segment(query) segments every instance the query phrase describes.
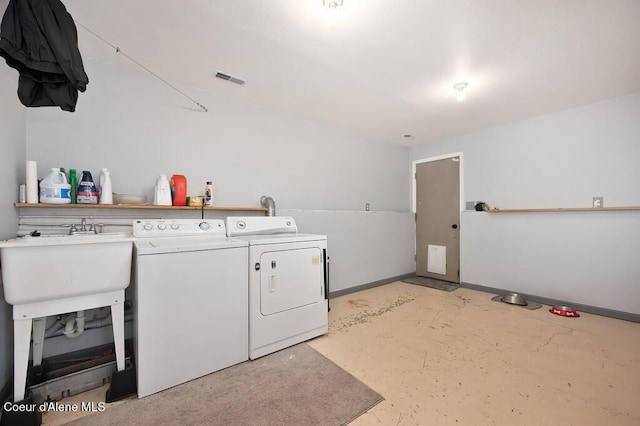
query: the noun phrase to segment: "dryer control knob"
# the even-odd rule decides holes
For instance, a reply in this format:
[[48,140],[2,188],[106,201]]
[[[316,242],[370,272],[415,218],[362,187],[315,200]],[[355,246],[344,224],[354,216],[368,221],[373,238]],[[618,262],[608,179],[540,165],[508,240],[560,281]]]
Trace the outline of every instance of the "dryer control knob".
[[207,222],[200,222],[199,227],[202,230],[206,231],[210,229],[210,224]]
[[160,230],[164,230],[166,229],[166,225],[164,223],[160,223],[159,225],[158,223],[158,229]]
[[174,230],[178,230],[180,226],[180,225],[176,223],[172,223],[174,224],[171,224],[171,229]]
[[149,223],[145,223],[143,227],[144,229],[148,231],[152,229],[153,227],[153,225]]

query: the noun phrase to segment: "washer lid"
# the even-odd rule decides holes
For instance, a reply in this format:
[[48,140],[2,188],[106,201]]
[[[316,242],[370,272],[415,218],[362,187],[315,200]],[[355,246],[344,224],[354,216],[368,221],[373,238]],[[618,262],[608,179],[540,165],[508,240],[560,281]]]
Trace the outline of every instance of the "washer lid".
[[135,242],[136,249],[138,255],[185,252],[194,251],[214,250],[247,247],[248,243],[242,240],[224,237],[213,238],[209,237],[194,237],[190,238],[170,237],[164,238],[138,238]]

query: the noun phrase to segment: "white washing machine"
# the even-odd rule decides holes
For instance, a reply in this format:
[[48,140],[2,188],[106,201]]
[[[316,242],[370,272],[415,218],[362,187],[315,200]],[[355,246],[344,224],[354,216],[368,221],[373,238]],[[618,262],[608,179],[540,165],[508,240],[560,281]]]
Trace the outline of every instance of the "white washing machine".
[[328,297],[329,275],[327,259],[327,237],[323,235],[299,234],[293,217],[266,216],[268,217],[227,217],[227,236],[245,240],[249,243],[249,358],[254,359],[318,336],[328,332]]
[[138,394],[140,398],[244,361],[248,360],[248,278],[246,272],[248,253],[246,241],[227,238],[223,221],[191,219],[163,220],[135,220],[133,227],[135,242],[135,307],[134,344]]

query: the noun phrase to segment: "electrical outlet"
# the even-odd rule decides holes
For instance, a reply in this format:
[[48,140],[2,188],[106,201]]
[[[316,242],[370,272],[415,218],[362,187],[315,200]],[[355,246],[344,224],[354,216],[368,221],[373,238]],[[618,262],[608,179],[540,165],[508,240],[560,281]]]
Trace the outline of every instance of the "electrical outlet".
[[475,206],[476,202],[474,201],[466,201],[465,205],[465,209],[468,210],[475,210]]
[[365,208],[366,211],[370,211],[370,203],[366,203]]
[[592,207],[595,208],[603,208],[604,206],[604,197],[593,197],[592,200]]

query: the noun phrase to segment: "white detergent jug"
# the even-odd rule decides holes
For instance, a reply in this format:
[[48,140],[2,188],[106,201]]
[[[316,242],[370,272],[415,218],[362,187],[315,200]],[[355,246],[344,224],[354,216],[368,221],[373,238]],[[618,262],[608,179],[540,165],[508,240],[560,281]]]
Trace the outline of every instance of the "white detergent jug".
[[100,191],[99,204],[113,204],[113,199],[112,184],[109,171],[105,168],[103,168],[100,177]]
[[154,201],[154,205],[171,206],[172,204],[171,190],[169,180],[165,174],[161,174],[156,183]]
[[71,203],[70,186],[67,182],[66,175],[58,168],[52,168],[50,173],[40,182],[40,203],[57,204],[67,204]]

